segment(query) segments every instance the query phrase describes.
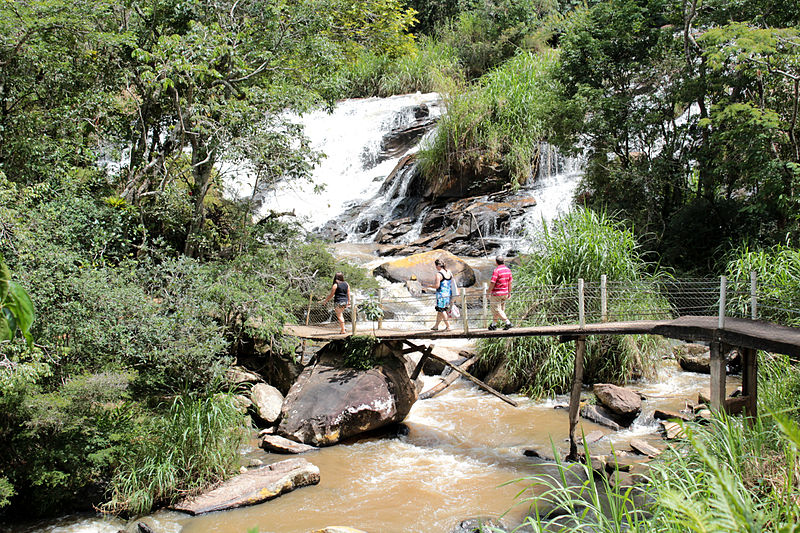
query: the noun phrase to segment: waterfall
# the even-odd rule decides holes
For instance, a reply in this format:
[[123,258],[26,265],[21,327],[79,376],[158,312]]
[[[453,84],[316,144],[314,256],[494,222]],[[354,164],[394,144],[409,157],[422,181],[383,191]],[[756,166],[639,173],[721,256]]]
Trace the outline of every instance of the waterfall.
[[[312,183],[281,183],[262,198],[260,213],[294,211],[305,228],[311,231],[324,227],[348,242],[373,242],[377,231],[386,223],[409,217],[403,227],[404,234],[392,241],[397,244],[410,244],[421,236],[425,215],[433,210],[430,203],[419,204],[419,191],[409,190],[419,171],[414,161],[395,169],[404,157],[416,152],[424,139],[421,133],[404,144],[387,148],[387,139],[420,123],[420,108],[425,107],[427,136],[436,135],[432,124],[443,112],[440,96],[435,93],[418,93],[384,98],[351,99],[339,102],[331,113],[321,110],[295,118],[302,124],[314,150],[326,155],[313,171]],[[522,214],[516,214],[500,227],[494,220],[477,220],[482,236],[500,244],[502,251],[524,250],[527,236],[538,231],[543,223],[551,221],[570,207],[584,164],[583,159],[565,157],[544,142],[540,148],[537,169],[519,190],[499,196],[493,194],[479,198],[480,202],[515,201],[526,206]],[[249,196],[248,176],[240,171],[232,185],[243,196]]]
[[[313,170],[312,183],[282,183],[264,197],[260,212],[266,215],[270,210],[284,212],[294,210],[306,229],[311,230],[322,225],[377,194],[384,180],[406,152],[383,156],[382,140],[386,134],[415,122],[415,110],[425,104],[432,118],[440,115],[439,95],[435,93],[418,93],[384,98],[351,99],[339,102],[331,113],[320,110],[296,118],[303,126],[313,149],[324,153],[326,158]],[[247,176],[237,175],[232,188],[240,190],[242,197],[250,188]]]

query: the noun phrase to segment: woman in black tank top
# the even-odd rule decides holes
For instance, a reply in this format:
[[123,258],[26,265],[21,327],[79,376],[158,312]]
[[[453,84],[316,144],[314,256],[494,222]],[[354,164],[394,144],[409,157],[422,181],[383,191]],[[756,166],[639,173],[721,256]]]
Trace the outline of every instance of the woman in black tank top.
[[337,272],[334,277],[332,286],[329,294],[322,303],[324,304],[333,299],[334,301],[334,310],[340,325],[340,333],[346,334],[343,312],[345,308],[349,305],[350,299],[349,285],[344,280],[343,273]]

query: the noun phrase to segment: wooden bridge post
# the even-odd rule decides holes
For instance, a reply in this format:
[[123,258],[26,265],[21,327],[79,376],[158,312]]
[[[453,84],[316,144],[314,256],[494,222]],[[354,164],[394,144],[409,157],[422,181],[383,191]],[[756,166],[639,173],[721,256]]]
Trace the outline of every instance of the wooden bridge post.
[[718,325],[718,329],[723,329],[725,324],[726,304],[727,280],[726,276],[720,276],[720,293],[719,302]]
[[483,285],[482,304],[482,325],[483,329],[488,327],[488,304],[487,300],[488,286],[485,281]]
[[578,301],[579,323],[580,328],[583,329],[585,326],[585,302],[584,283],[584,279],[578,279]]
[[751,320],[757,320],[757,273],[754,271],[750,271],[750,281],[751,303]]
[[425,362],[430,356],[432,352],[433,346],[432,344],[423,349],[419,360],[410,377],[412,381],[416,380],[421,372]]
[[751,348],[742,348],[740,351],[743,361],[742,378],[742,395],[746,398],[745,409],[747,415],[751,420],[752,424],[757,417],[757,356],[758,350]]
[[378,306],[381,312],[379,313],[378,322],[378,329],[382,329],[383,317],[383,303],[382,301],[383,291],[382,289],[378,289]]
[[726,364],[725,355],[723,352],[723,344],[719,341],[713,341],[710,345],[710,393],[711,407],[716,410],[720,411],[724,408],[726,396]]
[[354,335],[356,334],[357,324],[357,300],[355,295],[353,294],[351,304],[351,322],[352,330],[351,334]]
[[466,292],[462,290],[461,295],[462,312],[463,330],[465,333],[469,333],[468,312]]
[[576,460],[578,455],[577,446],[577,442],[575,438],[575,432],[578,421],[580,406],[580,396],[582,388],[583,368],[586,346],[585,337],[579,337],[576,341],[575,362],[572,387],[569,406],[569,429],[570,451],[568,456],[568,460]]
[[600,281],[601,301],[601,322],[608,322],[608,313],[607,290],[607,275],[603,274]]

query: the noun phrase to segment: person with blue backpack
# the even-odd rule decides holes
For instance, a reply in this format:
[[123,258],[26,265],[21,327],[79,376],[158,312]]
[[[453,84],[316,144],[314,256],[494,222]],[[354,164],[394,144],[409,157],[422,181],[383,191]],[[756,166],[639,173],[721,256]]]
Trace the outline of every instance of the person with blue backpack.
[[430,329],[435,330],[439,330],[439,325],[443,320],[445,324],[445,331],[451,330],[448,318],[448,314],[451,304],[451,298],[457,289],[454,290],[455,282],[452,273],[446,269],[445,261],[437,258],[434,263],[437,271],[436,278],[436,284],[432,286],[436,291],[436,298],[435,309],[437,313],[435,325]]

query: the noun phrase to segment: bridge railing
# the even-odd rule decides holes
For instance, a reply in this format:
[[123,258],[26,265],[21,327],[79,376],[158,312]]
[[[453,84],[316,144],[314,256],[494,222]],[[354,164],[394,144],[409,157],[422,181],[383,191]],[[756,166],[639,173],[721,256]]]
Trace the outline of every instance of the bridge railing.
[[[686,315],[719,316],[721,326],[727,317],[762,319],[781,324],[800,326],[800,301],[786,294],[800,294],[800,289],[788,291],[782,287],[759,286],[755,278],[742,282],[729,283],[727,279],[680,279],[666,278],[638,281],[612,281],[603,276],[600,281],[558,285],[545,285],[513,291],[506,305],[506,315],[516,325],[536,326],[601,322],[668,319]],[[435,294],[429,292],[413,295],[402,286],[395,285],[390,288],[371,292],[353,292],[352,303],[343,311],[346,322],[364,333],[373,328],[418,329],[432,326],[436,317]],[[459,308],[460,316],[450,318],[451,327],[459,329],[485,328],[492,320],[491,299],[485,285],[461,289],[461,294],[453,298],[453,303]],[[294,313],[298,324],[318,325],[335,323],[336,319],[332,305],[325,306],[310,300],[305,309],[297,309]]]

